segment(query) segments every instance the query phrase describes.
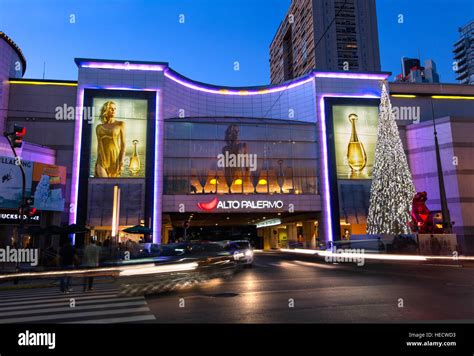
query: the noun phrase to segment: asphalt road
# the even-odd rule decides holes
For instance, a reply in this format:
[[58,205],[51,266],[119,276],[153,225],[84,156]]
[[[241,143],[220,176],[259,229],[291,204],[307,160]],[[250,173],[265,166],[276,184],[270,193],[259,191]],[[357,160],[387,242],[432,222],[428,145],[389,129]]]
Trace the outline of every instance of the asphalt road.
[[147,304],[158,323],[340,323],[433,321],[438,322],[474,322],[474,268],[445,265],[423,265],[416,263],[370,263],[360,266],[350,263],[329,264],[312,256],[269,252],[256,254],[253,268],[242,269],[230,280],[214,281],[204,286],[185,291],[146,297]]
[[462,267],[445,265],[453,261],[446,261],[444,265],[425,265],[418,263],[383,263],[367,262],[362,267],[352,263],[331,264],[316,256],[271,252],[256,254],[253,268],[242,269],[229,280],[216,280],[192,289],[150,296],[118,297],[120,283],[109,278],[97,278],[95,282],[96,291],[84,293],[82,289],[82,278],[73,278],[74,290],[69,294],[60,293],[57,283],[41,288],[32,288],[0,291],[0,323],[195,323],[341,323],[433,321],[440,322],[474,323],[474,266]]

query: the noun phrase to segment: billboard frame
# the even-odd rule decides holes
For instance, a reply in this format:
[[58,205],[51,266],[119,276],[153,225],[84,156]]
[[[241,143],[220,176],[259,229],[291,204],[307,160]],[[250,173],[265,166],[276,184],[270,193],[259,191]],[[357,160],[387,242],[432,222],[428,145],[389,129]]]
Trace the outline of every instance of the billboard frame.
[[[335,143],[334,123],[333,106],[373,106],[379,108],[380,102],[380,98],[351,96],[346,97],[344,96],[338,97],[327,96],[323,98],[324,102],[324,115],[326,127],[327,168],[329,191],[329,197],[331,204],[331,211],[327,213],[331,215],[331,225],[333,241],[340,240],[341,233],[340,220],[340,210],[339,193],[337,173],[336,148]],[[371,178],[364,181],[371,181]]]

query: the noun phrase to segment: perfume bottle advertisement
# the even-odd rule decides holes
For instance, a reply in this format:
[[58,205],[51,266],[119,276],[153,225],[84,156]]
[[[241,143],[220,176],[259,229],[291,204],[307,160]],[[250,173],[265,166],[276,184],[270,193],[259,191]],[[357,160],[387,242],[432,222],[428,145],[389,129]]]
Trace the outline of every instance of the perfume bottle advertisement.
[[147,130],[147,100],[122,98],[101,98],[93,98],[93,106],[94,118],[91,139],[91,150],[90,177],[101,178],[145,178],[145,162]]
[[337,105],[333,107],[334,128],[337,175],[338,179],[371,179],[373,167],[377,133],[378,115],[378,108],[373,106],[359,106]]

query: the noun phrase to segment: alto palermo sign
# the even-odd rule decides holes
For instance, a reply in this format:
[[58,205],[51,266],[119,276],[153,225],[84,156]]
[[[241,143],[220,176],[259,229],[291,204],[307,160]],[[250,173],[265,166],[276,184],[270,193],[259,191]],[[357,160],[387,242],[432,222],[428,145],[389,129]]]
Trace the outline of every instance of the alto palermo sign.
[[201,202],[197,204],[199,208],[204,211],[212,211],[216,209],[230,210],[249,209],[255,210],[264,209],[282,209],[284,205],[283,201],[279,200],[272,201],[266,200],[230,200],[220,201],[217,197],[208,202]]

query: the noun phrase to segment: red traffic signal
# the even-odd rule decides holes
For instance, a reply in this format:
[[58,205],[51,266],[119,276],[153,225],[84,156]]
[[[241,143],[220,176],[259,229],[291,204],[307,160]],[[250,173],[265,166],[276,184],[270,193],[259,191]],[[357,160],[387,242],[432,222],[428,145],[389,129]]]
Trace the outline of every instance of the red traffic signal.
[[36,214],[37,210],[35,207],[25,207],[24,212],[25,215],[30,218],[34,216]]
[[25,203],[23,209],[23,214],[30,218],[34,216],[36,214],[37,210],[36,208],[32,206],[34,203],[33,199],[31,198],[27,198],[26,200],[25,198]]
[[12,146],[15,148],[20,148],[22,147],[23,139],[26,133],[26,128],[21,126],[15,125],[14,126],[14,131],[12,135],[13,136],[12,141]]

